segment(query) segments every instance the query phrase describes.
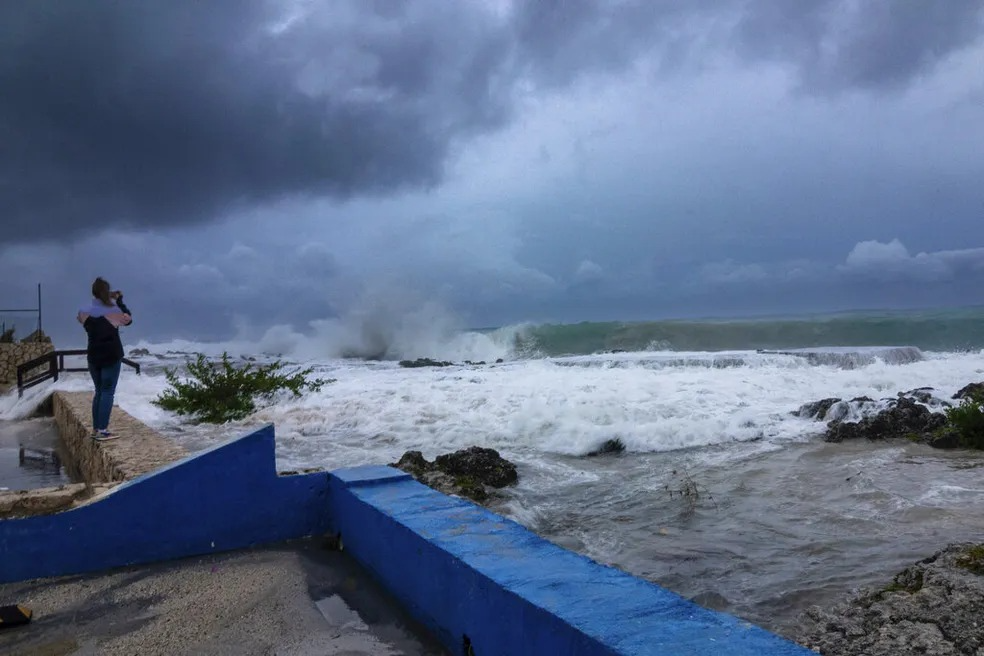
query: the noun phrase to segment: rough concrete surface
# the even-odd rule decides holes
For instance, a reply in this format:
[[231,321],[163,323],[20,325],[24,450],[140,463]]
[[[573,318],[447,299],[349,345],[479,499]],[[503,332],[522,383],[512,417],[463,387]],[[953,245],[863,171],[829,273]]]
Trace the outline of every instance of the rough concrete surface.
[[115,405],[111,417],[109,429],[118,435],[118,439],[105,442],[97,442],[91,439],[91,412],[92,392],[60,392],[53,393],[53,411],[62,441],[69,451],[74,465],[80,472],[85,482],[100,483],[129,480],[185,457],[188,452],[173,441],[164,437]]
[[148,567],[126,568],[99,575],[66,577],[0,585],[0,605],[18,603],[34,609],[34,620],[27,626],[0,631],[0,653],[10,656],[161,655],[278,656],[333,655],[337,656],[445,654],[440,645],[421,630],[374,581],[345,554],[326,551],[312,539],[279,547],[182,560]]

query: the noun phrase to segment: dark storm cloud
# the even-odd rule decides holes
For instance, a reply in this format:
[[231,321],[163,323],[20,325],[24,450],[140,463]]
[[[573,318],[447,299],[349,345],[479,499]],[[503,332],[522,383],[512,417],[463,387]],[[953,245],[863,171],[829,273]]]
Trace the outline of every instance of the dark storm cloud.
[[[503,102],[487,94],[497,41],[460,25],[457,39],[444,21],[401,23],[402,18],[372,17],[365,11],[342,27],[329,12],[308,17],[278,33],[269,29],[280,18],[261,2],[122,2],[89,0],[78,3],[53,2],[5,3],[0,8],[0,132],[4,150],[0,168],[0,192],[8,235],[25,238],[61,235],[91,226],[180,224],[210,219],[233,203],[251,204],[295,193],[321,193],[340,196],[436,183],[447,149],[454,136],[502,123]],[[453,23],[459,11],[447,8],[442,14]],[[464,45],[459,39],[477,35],[478,43]]]
[[744,58],[792,63],[806,85],[824,89],[898,86],[980,35],[980,3],[962,0],[932,3],[763,0],[725,3],[637,0],[605,3],[590,0],[517,2],[511,12],[499,17],[482,3],[361,1],[299,4],[295,15],[286,3],[171,0],[70,2],[34,0],[0,3],[0,196],[6,239],[65,238],[96,227],[148,227],[205,222],[231,210],[296,195],[348,197],[438,184],[451,147],[461,138],[502,127],[511,117],[519,83],[533,89],[566,85],[585,72],[617,70],[645,53],[697,64],[719,34]]

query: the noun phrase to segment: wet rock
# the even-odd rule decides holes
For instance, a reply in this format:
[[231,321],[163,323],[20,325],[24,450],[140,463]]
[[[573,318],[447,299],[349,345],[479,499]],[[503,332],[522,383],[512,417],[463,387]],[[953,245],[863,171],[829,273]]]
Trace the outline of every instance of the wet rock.
[[448,361],[440,361],[429,358],[418,358],[415,360],[403,360],[399,362],[400,367],[408,368],[437,367],[444,367],[451,366],[455,363]]
[[434,469],[434,464],[428,461],[423,457],[422,452],[414,450],[405,452],[398,462],[390,465],[417,477]]
[[908,397],[903,396],[891,402],[889,407],[873,416],[865,418],[858,422],[847,422],[839,420],[831,421],[824,436],[826,442],[839,442],[849,439],[866,438],[872,440],[899,438],[907,438],[928,443],[935,432],[947,423],[944,415],[930,411],[926,406],[920,404]]
[[949,401],[938,397],[933,393],[935,388],[927,387],[923,387],[903,392],[899,392],[897,396],[900,398],[907,398],[926,405],[931,409],[941,409],[953,406]]
[[900,398],[904,397],[921,403],[928,404],[932,402],[935,398],[932,393],[934,388],[930,387],[922,387],[904,392],[900,392],[896,395]]
[[824,420],[828,411],[834,404],[839,403],[842,399],[831,397],[802,405],[793,415],[808,419]]
[[613,438],[605,441],[596,449],[586,454],[586,456],[591,457],[607,454],[617,454],[625,451],[625,446],[620,438]]
[[954,427],[946,425],[931,434],[924,440],[926,444],[935,448],[950,449],[961,448],[963,445],[961,441],[959,431]]
[[826,656],[905,656],[909,654],[984,654],[984,545],[966,544],[953,545],[903,570],[885,587],[879,590],[862,590],[852,598],[829,609],[811,608],[801,617],[794,640]]
[[501,457],[495,449],[473,446],[453,453],[437,456],[435,463],[438,469],[453,476],[465,476],[470,477],[483,484],[498,488],[513,484],[518,481],[518,475],[516,467],[513,463]]
[[145,356],[150,355],[150,351],[145,348],[133,348],[129,353],[130,356]]
[[984,382],[979,382],[975,383],[971,383],[965,386],[953,395],[952,399],[960,399],[969,398],[975,395],[984,395]]
[[518,479],[518,473],[514,464],[500,456],[496,450],[474,446],[453,453],[440,455],[432,462],[425,459],[420,451],[407,451],[397,463],[390,465],[410,474],[420,482],[444,493],[468,498],[480,503],[486,503],[498,497],[487,488],[501,488],[515,483]]

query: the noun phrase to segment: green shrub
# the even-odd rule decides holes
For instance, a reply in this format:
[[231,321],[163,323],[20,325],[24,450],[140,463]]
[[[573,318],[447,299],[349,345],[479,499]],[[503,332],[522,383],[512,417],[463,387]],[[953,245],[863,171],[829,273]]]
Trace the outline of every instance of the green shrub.
[[974,391],[964,398],[959,406],[946,409],[947,424],[956,431],[960,443],[964,448],[984,449],[984,392]]
[[15,328],[11,327],[1,332],[0,335],[0,343],[13,343],[14,341]]
[[184,415],[191,415],[201,422],[212,423],[223,423],[244,418],[253,413],[258,399],[268,400],[281,391],[288,391],[299,397],[305,390],[316,392],[326,384],[335,381],[322,379],[306,380],[314,369],[308,368],[289,375],[282,373],[284,365],[280,361],[258,366],[250,363],[237,367],[230,360],[227,354],[223,352],[221,362],[211,362],[202,354],[197,354],[195,361],[186,362],[189,379],[181,380],[175,369],[165,368],[165,375],[170,387],[151,402],[160,407]]

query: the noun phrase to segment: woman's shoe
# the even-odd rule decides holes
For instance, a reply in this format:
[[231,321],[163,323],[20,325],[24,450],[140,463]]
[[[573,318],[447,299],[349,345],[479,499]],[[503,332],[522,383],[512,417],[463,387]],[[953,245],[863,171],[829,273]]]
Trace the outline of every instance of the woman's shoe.
[[119,436],[113,433],[112,433],[106,429],[102,429],[97,431],[93,434],[93,440],[100,442],[116,439]]

